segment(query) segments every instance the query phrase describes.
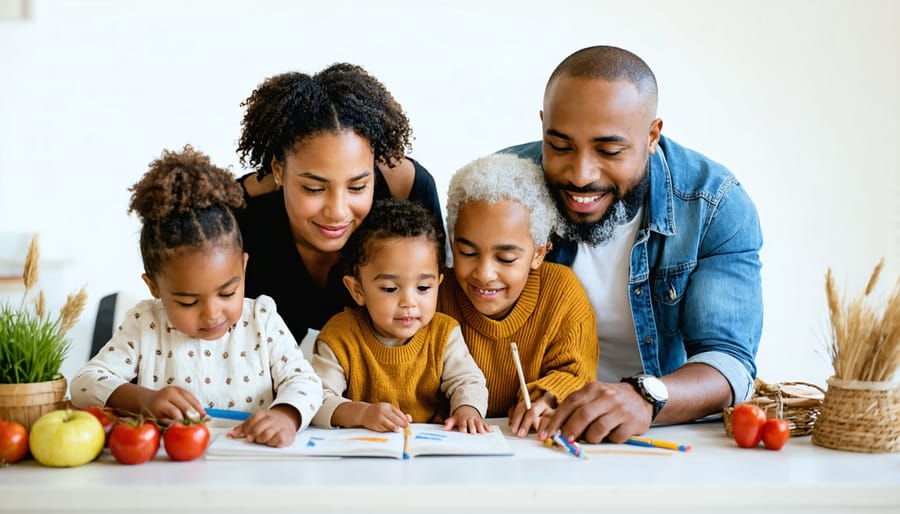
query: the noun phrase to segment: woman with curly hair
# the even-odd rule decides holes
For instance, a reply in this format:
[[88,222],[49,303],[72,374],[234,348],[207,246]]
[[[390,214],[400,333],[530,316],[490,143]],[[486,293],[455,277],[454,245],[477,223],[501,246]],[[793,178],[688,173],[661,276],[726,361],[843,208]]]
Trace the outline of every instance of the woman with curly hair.
[[246,285],[248,297],[263,294],[273,297],[294,336],[300,341],[310,329],[319,330],[331,316],[353,303],[341,281],[341,274],[335,265],[347,240],[367,215],[376,199],[393,197],[413,200],[423,205],[440,220],[441,211],[434,179],[424,167],[404,154],[410,147],[411,129],[404,111],[382,84],[359,66],[338,62],[313,75],[293,71],[266,78],[241,105],[245,110],[237,152],[243,165],[255,170],[240,179],[248,206],[237,214],[246,248],[251,257],[247,266]]
[[307,426],[322,403],[322,382],[303,355],[269,297],[244,298],[244,271],[247,260],[233,210],[244,205],[242,190],[231,173],[213,165],[207,156],[188,146],[179,152],[164,151],[133,188],[129,212],[137,213],[142,222],[140,247],[144,268],[143,277],[154,299],[140,301],[129,311],[109,342],[74,376],[71,387],[72,402],[79,407],[101,405],[150,416],[160,422],[203,417],[207,408],[237,409],[253,413],[229,434],[271,446],[284,446],[292,443],[298,430]]

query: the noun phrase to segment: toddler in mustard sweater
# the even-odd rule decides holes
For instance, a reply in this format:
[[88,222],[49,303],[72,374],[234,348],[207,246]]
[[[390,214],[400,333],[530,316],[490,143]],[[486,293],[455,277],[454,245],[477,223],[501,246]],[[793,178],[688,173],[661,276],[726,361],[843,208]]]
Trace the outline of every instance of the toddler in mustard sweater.
[[[458,319],[469,350],[486,377],[489,394],[487,417],[507,416],[512,432],[522,438],[538,427],[541,416],[549,413],[572,392],[595,380],[599,350],[594,312],[584,289],[577,277],[568,267],[544,261],[551,233],[558,222],[558,212],[546,187],[541,168],[532,162],[510,154],[494,154],[473,161],[456,172],[450,180],[447,205],[447,221],[453,258],[453,269],[441,286],[438,310]],[[510,345],[516,341],[532,406],[528,410],[522,395]]]
[[491,430],[484,420],[488,394],[484,376],[469,353],[458,324],[452,317],[436,312],[438,287],[443,279],[444,256],[443,235],[432,215],[418,204],[402,200],[379,200],[343,249],[344,284],[359,307],[349,308],[331,318],[323,327],[314,344],[312,365],[324,384],[324,404],[313,419],[313,425],[332,427],[364,427],[377,431],[398,431],[410,423],[444,423],[446,429],[458,428],[461,432],[482,433]]

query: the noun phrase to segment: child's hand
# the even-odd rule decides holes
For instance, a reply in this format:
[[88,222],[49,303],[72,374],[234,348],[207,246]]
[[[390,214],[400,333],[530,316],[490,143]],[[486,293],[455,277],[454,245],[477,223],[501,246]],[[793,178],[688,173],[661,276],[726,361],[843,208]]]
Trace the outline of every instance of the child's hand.
[[397,407],[389,403],[379,402],[380,403],[368,404],[361,413],[361,423],[364,427],[374,431],[383,432],[394,432],[399,431],[410,423],[412,419],[410,415],[404,413]]
[[234,438],[243,438],[250,442],[276,447],[284,447],[293,443],[297,432],[301,424],[300,415],[296,409],[288,405],[280,404],[267,410],[254,412],[249,418],[229,431],[227,435]]
[[185,419],[198,419],[202,417],[204,410],[197,398],[190,392],[177,386],[166,386],[159,390],[149,392],[144,399],[141,411],[153,417],[161,424],[167,425],[174,421]]
[[540,421],[543,416],[552,414],[556,403],[555,396],[549,393],[545,393],[542,397],[532,402],[532,407],[529,411],[525,405],[524,401],[520,401],[510,413],[509,420],[509,425],[512,433],[521,438],[527,436],[531,429],[538,430],[540,425]]
[[456,409],[452,416],[444,422],[444,430],[451,430],[456,426],[461,433],[486,433],[492,431],[491,427],[486,423],[479,413],[474,407],[467,405],[462,405]]

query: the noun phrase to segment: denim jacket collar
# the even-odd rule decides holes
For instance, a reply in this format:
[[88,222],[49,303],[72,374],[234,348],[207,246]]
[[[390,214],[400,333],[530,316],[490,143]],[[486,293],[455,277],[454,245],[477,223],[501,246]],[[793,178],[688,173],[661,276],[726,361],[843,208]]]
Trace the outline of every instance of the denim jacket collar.
[[676,232],[676,227],[674,209],[674,193],[671,173],[662,147],[665,139],[661,137],[655,153],[649,157],[650,175],[650,185],[648,193],[649,197],[647,204],[649,208],[645,212],[642,228],[644,227],[665,236],[674,236]]

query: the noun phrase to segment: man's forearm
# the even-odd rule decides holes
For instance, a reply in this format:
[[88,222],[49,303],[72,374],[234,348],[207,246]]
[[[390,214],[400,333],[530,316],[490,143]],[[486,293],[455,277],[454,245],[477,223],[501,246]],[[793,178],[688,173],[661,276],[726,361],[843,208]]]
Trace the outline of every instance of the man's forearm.
[[667,403],[655,421],[659,423],[678,423],[696,420],[712,413],[719,412],[732,403],[732,390],[730,384],[721,373],[709,365],[697,363],[688,363],[672,373],[661,378],[668,390],[669,397]]

